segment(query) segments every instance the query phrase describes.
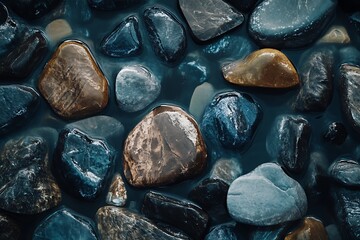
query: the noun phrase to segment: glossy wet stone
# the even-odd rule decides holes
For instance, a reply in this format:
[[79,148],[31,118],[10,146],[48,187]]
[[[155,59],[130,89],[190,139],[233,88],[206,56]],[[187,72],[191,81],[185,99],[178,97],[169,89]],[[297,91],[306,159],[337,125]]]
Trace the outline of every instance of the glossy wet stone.
[[139,3],[143,1],[141,0],[89,0],[87,1],[90,7],[99,10],[103,10],[107,11],[116,10],[120,10],[128,8],[134,6]]
[[230,91],[217,94],[206,108],[204,113],[201,125],[203,133],[212,144],[216,147],[222,146],[223,148],[235,150],[239,150],[251,141],[262,115],[262,111],[260,107],[252,98],[252,97],[244,93],[239,93],[234,91]]
[[116,100],[120,109],[127,112],[134,112],[139,111],[145,108],[155,100],[159,96],[161,89],[161,82],[150,70],[143,66],[140,65],[124,66],[119,72],[116,78],[115,87]]
[[115,174],[115,176],[114,176],[107,195],[106,199],[106,203],[110,205],[119,206],[123,206],[126,204],[127,198],[127,192],[125,186],[125,184],[120,174]]
[[220,0],[201,0],[195,1],[179,0],[179,5],[182,12],[195,38],[201,41],[206,41],[212,39],[229,31],[241,25],[244,21],[244,17],[242,14],[226,3]]
[[186,57],[183,61],[179,66],[178,68],[178,72],[181,76],[183,81],[191,83],[203,83],[210,78],[210,69],[208,69],[208,63],[207,59],[203,57],[199,54],[196,52],[197,53],[192,53],[186,56]]
[[173,226],[178,228],[183,231],[187,234],[194,239],[201,239],[205,232],[207,226],[208,220],[208,216],[206,212],[196,205],[190,202],[191,201],[182,200],[159,193],[151,191],[145,195],[143,202],[142,211],[144,215],[151,219],[167,223]]
[[66,190],[72,194],[86,200],[90,200],[95,198],[100,194],[103,189],[113,164],[114,152],[104,141],[93,138],[76,129],[65,129],[60,132],[53,162],[53,170],[57,178],[63,185],[65,190]]
[[211,229],[209,233],[205,236],[205,240],[220,240],[218,239],[225,240],[236,240],[238,239],[236,235],[235,230],[236,223],[227,223],[219,225],[218,225]]
[[62,117],[68,119],[81,118],[96,114],[107,106],[109,95],[108,84],[107,80],[101,71],[87,46],[80,42],[76,41],[66,41],[59,46],[46,66],[38,82],[38,87],[41,93],[56,113]]
[[295,101],[295,109],[302,112],[317,111],[325,111],[332,99],[333,91],[333,67],[335,59],[334,52],[329,48],[321,49],[310,53],[303,62],[302,66],[301,66],[299,71],[301,83],[300,90]]
[[289,48],[302,47],[311,43],[318,38],[322,31],[327,25],[334,15],[336,7],[336,0],[318,0],[308,1],[298,0],[290,2],[285,2],[281,0],[265,0],[258,5],[252,13],[249,20],[249,33],[252,38],[262,46],[269,47],[281,48],[285,47]]
[[146,115],[129,134],[125,142],[123,155],[124,159],[124,174],[129,183],[134,186],[139,187],[161,186],[174,183],[194,177],[201,173],[205,166],[207,154],[205,145],[196,122],[185,112],[179,107],[167,105],[163,105],[156,108]]
[[57,206],[61,200],[61,192],[58,186],[48,168],[48,152],[47,145],[43,139],[38,137],[24,137],[7,141],[0,152],[0,190],[0,208],[10,212],[22,214],[35,214],[43,212]]
[[113,57],[121,57],[134,56],[140,54],[142,50],[142,38],[139,29],[139,25],[138,20],[136,16],[130,16],[123,21],[107,36],[103,40],[100,45],[102,52],[107,55]]
[[241,164],[241,160],[236,158],[221,158],[217,160],[216,161],[211,170],[209,178],[212,179],[217,179],[221,180],[229,185],[237,178],[241,175],[242,175],[243,172]]
[[84,217],[67,208],[63,208],[58,210],[50,215],[44,220],[41,222],[34,232],[32,240],[53,239],[62,240],[76,240],[81,239],[94,240],[98,239],[95,232],[94,224],[91,220]]
[[306,165],[308,161],[310,152],[310,147],[311,127],[308,121],[304,118],[300,116],[292,115],[284,115],[277,118],[273,127],[267,138],[266,147],[268,152],[273,159],[278,161],[284,167],[291,172],[296,172],[298,173],[302,171]]
[[20,16],[28,20],[33,20],[41,17],[47,14],[55,8],[61,3],[64,1],[62,0],[19,0],[15,1],[10,1],[10,5],[14,12],[15,12]]
[[350,43],[351,40],[345,27],[341,26],[334,26],[330,28],[326,33],[318,42],[321,43],[331,43],[346,44]]
[[215,90],[213,86],[209,83],[208,82],[204,82],[204,83],[196,87],[193,93],[190,103],[189,109],[189,113],[193,115],[195,119],[200,120],[201,120],[202,117],[206,107],[213,97],[214,93],[215,95]]
[[328,171],[330,177],[338,183],[344,186],[360,188],[360,165],[358,162],[351,160],[347,159],[343,159],[341,160],[335,161],[330,167]]
[[321,221],[315,218],[311,217],[306,217],[298,228],[287,235],[284,240],[297,240],[301,239],[305,240],[327,240],[328,238],[327,233],[323,224]]
[[324,131],[323,137],[325,141],[336,145],[340,145],[344,143],[346,139],[348,134],[346,128],[343,123],[339,122],[334,122],[330,124],[329,124],[328,128]]
[[0,104],[1,108],[0,119],[0,136],[14,129],[23,125],[30,119],[31,119],[36,112],[40,101],[38,93],[31,88],[26,86],[18,85],[11,85],[7,86],[3,85],[4,86],[0,86]]
[[[299,219],[304,216],[307,210],[307,199],[304,191],[298,182],[286,175],[279,165],[272,163],[266,163],[257,167],[251,172],[236,179],[230,186],[227,197],[227,204],[228,210],[232,218],[238,222],[243,223],[260,226],[268,226],[295,220]],[[256,186],[256,191],[253,190]]]
[[244,59],[238,60],[222,67],[222,71],[224,78],[229,82],[241,86],[261,87],[268,88],[288,88],[293,87],[299,84],[299,78],[295,68],[285,54],[275,49],[264,48],[253,52]]
[[12,219],[6,215],[1,213],[0,214],[0,228],[1,230],[0,235],[0,239],[9,240],[15,240],[20,239],[21,230],[20,229],[19,225]]
[[60,40],[72,34],[72,29],[68,22],[64,19],[56,19],[47,25],[45,29],[47,35],[51,41],[51,42],[56,43]]
[[171,13],[166,10],[159,7],[152,7],[144,10],[144,19],[146,28],[149,36],[150,42],[155,53],[160,59],[166,62],[171,63],[175,62],[181,58],[184,54],[186,50],[187,45],[186,34],[184,28],[181,24]]
[[288,232],[288,230],[292,222],[288,222],[283,224],[265,227],[257,227],[250,235],[250,240],[284,240],[284,238]]

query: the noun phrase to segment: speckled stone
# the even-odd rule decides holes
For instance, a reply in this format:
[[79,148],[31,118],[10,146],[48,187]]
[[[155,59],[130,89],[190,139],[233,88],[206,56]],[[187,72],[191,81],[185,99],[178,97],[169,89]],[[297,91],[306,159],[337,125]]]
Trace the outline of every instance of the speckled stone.
[[298,228],[287,235],[284,240],[328,240],[328,238],[327,233],[323,224],[321,221],[315,218],[311,217],[306,217]]
[[127,193],[126,189],[125,184],[120,174],[115,174],[115,176],[114,176],[107,195],[106,199],[106,203],[110,205],[119,206],[125,206],[127,199]]
[[177,182],[194,177],[200,173],[205,168],[207,154],[204,142],[197,124],[194,119],[180,108],[175,106],[165,105],[156,108],[144,117],[144,118],[129,134],[125,142],[124,151],[124,175],[131,185],[138,187],[161,186]]

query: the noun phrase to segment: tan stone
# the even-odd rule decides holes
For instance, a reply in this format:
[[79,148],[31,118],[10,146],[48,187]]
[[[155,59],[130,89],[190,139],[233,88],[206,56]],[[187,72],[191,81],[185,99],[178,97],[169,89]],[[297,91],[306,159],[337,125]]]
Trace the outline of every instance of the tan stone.
[[194,119],[180,108],[175,106],[159,106],[149,113],[129,134],[125,142],[124,153],[124,174],[129,183],[137,187],[161,186],[177,182],[194,177],[200,173],[205,167],[207,154],[205,145],[198,126]]
[[341,26],[332,26],[328,31],[318,42],[321,43],[336,43],[345,44],[350,43],[351,40],[345,27]]
[[123,206],[126,204],[127,196],[127,192],[125,186],[125,185],[120,174],[115,174],[115,175],[109,188],[108,195],[107,193],[106,203],[110,205],[119,206]]
[[57,19],[53,21],[46,26],[45,30],[50,40],[55,43],[64,38],[72,34],[72,29],[68,22],[64,19]]
[[77,41],[64,41],[58,48],[46,66],[38,82],[38,86],[41,93],[56,113],[65,118],[79,118],[89,116],[97,113],[106,107],[108,100],[108,84],[107,80],[100,69],[87,46],[81,42]]
[[286,88],[293,87],[299,84],[299,78],[296,69],[287,57],[280,51],[273,49],[265,48],[254,52],[247,56],[245,59],[236,61],[227,65],[222,68],[223,75],[226,80],[232,83],[242,86],[260,87],[269,88]]
[[292,232],[288,234],[285,238],[285,240],[327,240],[328,238],[326,230],[323,224],[320,220],[310,217],[306,217],[303,222],[301,226]]

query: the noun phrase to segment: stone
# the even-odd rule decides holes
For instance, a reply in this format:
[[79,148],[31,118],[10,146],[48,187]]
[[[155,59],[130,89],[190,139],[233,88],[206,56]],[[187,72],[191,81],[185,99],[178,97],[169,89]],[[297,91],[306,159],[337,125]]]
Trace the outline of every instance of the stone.
[[244,21],[244,16],[239,12],[235,9],[226,3],[221,0],[201,0],[195,1],[179,0],[179,5],[182,12],[193,34],[197,40],[202,41],[206,41],[212,39],[225,33],[241,25]]
[[0,88],[0,105],[1,109],[0,118],[0,136],[14,129],[23,125],[34,115],[38,108],[40,100],[38,93],[30,87],[19,85],[11,85],[7,86],[3,85]]
[[210,71],[207,66],[208,64],[207,59],[203,58],[198,52],[196,53],[189,54],[179,66],[178,69],[179,74],[184,82],[190,82],[191,84],[196,83],[203,83],[207,80],[208,80],[210,73]]
[[[227,205],[229,213],[233,219],[240,223],[249,224],[259,226],[266,226],[278,224],[299,219],[305,215],[307,210],[307,199],[304,191],[298,182],[287,176],[280,166],[274,163],[263,163],[251,172],[236,179],[230,186],[227,197]],[[256,191],[253,190],[256,186]]]
[[179,107],[168,105],[162,105],[157,107],[144,117],[142,121],[136,125],[134,129],[129,134],[125,142],[123,155],[124,159],[124,174],[129,183],[133,186],[140,187],[161,186],[179,182],[197,176],[205,168],[207,155],[206,147],[198,126],[194,119]]
[[334,57],[334,52],[328,48],[311,52],[305,59],[299,71],[301,85],[300,90],[295,101],[295,109],[302,112],[319,111],[325,111],[332,99],[333,91],[333,79],[334,71],[333,73]]
[[295,68],[285,54],[275,49],[264,48],[253,52],[244,59],[238,60],[222,67],[222,71],[224,78],[229,82],[241,86],[259,87],[268,88],[289,88],[297,86],[299,83],[299,77]]
[[300,226],[296,229],[287,235],[284,240],[297,240],[301,239],[312,240],[327,240],[328,238],[327,233],[323,224],[321,221],[315,218],[311,217],[306,217],[302,222],[301,226]]
[[98,239],[96,233],[93,222],[89,219],[82,216],[67,208],[63,208],[58,210],[50,215],[38,225],[39,226],[35,229],[32,240],[52,239],[63,240],[75,240],[79,239],[96,240]]
[[107,11],[116,10],[120,10],[125,9],[130,7],[135,6],[139,3],[143,1],[141,0],[89,0],[87,1],[90,7],[97,10]]
[[135,239],[144,240],[175,240],[184,239],[179,237],[161,229],[156,226],[153,221],[141,215],[124,208],[122,208],[111,206],[106,206],[99,209],[96,214],[96,219],[98,231],[101,239],[114,239],[131,240]]
[[333,224],[326,226],[326,228],[325,228],[327,232],[328,238],[330,240],[342,240],[340,233],[337,226],[335,225],[337,224]]
[[41,213],[59,205],[61,201],[61,191],[50,172],[48,165],[48,151],[46,143],[42,138],[36,137],[23,137],[18,139],[12,139],[6,142],[0,153],[0,190],[0,208],[9,212],[21,214],[36,214]]
[[256,3],[257,3],[257,0],[226,0],[226,2],[227,2],[241,11],[246,12],[248,12],[254,8]]
[[347,31],[345,27],[341,26],[332,26],[318,42],[321,43],[330,43],[347,44],[351,42],[351,40]]
[[281,48],[294,48],[306,46],[316,40],[333,17],[335,12],[337,1],[333,0],[318,0],[308,1],[298,0],[284,3],[282,0],[265,0],[258,4],[250,16],[248,28],[250,36],[259,44],[266,47]]
[[330,123],[326,130],[323,134],[323,139],[327,142],[337,145],[342,145],[345,141],[347,137],[348,134],[346,128],[344,124],[340,122],[334,122]]
[[359,66],[360,64],[360,51],[356,48],[352,46],[347,46],[349,47],[344,47],[339,50],[339,57],[340,63],[338,63],[339,65],[344,64]]
[[106,198],[106,203],[110,205],[119,206],[125,206],[127,199],[127,193],[126,189],[125,184],[120,174],[115,174],[115,176],[114,176],[111,184]]
[[13,11],[19,15],[27,20],[32,20],[40,18],[45,15],[47,14],[54,9],[64,1],[62,0],[19,0],[17,1],[10,1],[10,5]]
[[69,23],[64,19],[56,19],[48,24],[45,29],[47,35],[52,43],[56,43],[60,40],[71,35],[72,33],[72,29]]
[[0,235],[0,239],[15,240],[20,239],[21,231],[19,225],[12,219],[6,215],[1,213],[0,214],[0,228],[1,230]]
[[161,83],[159,79],[149,70],[145,67],[141,65],[132,65],[123,67],[119,72],[116,78],[115,87],[116,100],[120,109],[127,112],[134,112],[142,110],[156,100],[160,93],[161,89]]
[[221,180],[227,184],[229,185],[236,179],[240,176],[242,175],[243,171],[241,165],[240,160],[235,158],[221,158],[217,160],[216,161],[211,170],[209,178],[212,179],[217,179]]
[[164,222],[173,226],[183,231],[187,234],[194,239],[201,239],[205,232],[207,226],[208,220],[208,216],[206,212],[196,205],[190,202],[191,201],[182,200],[159,193],[151,191],[146,193],[143,201],[142,211],[145,216],[156,221]]
[[201,120],[202,117],[206,107],[213,97],[215,93],[215,89],[214,88],[210,83],[206,82],[204,82],[204,83],[196,87],[191,98],[190,103],[189,109],[189,113],[193,115],[195,119],[200,120]]
[[149,36],[150,42],[155,53],[160,59],[168,63],[172,63],[177,61],[184,56],[186,50],[187,44],[185,29],[181,24],[171,13],[164,9],[159,7],[153,7],[147,8],[144,12],[144,19],[146,28]]
[[288,232],[290,225],[289,223],[286,223],[278,225],[263,227],[264,226],[258,227],[256,227],[254,231],[250,234],[250,240],[284,240],[285,237]]
[[43,71],[38,83],[38,87],[41,93],[56,113],[62,117],[68,119],[81,118],[96,114],[106,107],[108,102],[109,94],[108,84],[107,80],[101,71],[87,46],[83,43],[78,41],[64,41],[57,49]]
[[101,41],[100,47],[103,53],[109,56],[114,57],[123,57],[134,56],[140,54],[142,50],[142,38],[140,33],[139,28],[138,20],[136,16],[130,16],[123,21],[107,36]]
[[217,94],[210,103],[205,110],[201,124],[202,130],[207,139],[216,146],[221,146],[227,149],[236,150],[240,149],[250,142],[255,132],[257,126],[262,116],[262,111],[260,107],[252,98],[252,97],[244,93],[240,93],[233,91],[228,91]]
[[89,136],[77,129],[65,129],[60,132],[53,161],[53,168],[56,177],[63,185],[67,191],[73,195],[81,198],[85,200],[91,200],[96,198],[103,190],[107,179],[110,173],[114,158],[114,151],[103,141]]
[[340,93],[342,105],[342,109],[345,116],[350,125],[356,132],[360,133],[360,99],[358,96],[360,93],[360,67],[355,65],[347,64],[342,64],[340,67]]
[[351,24],[356,30],[359,35],[360,31],[360,11],[354,13],[349,17],[349,21]]
[[328,173],[332,180],[344,186],[345,187],[352,187],[359,188],[360,186],[360,164],[357,162],[352,160],[346,159],[342,159],[332,163],[328,170]]
[[284,115],[277,117],[274,125],[267,138],[266,145],[267,150],[271,157],[276,160],[289,171],[297,173],[302,172],[306,165],[308,161],[310,152],[309,153],[309,149],[311,133],[311,127],[308,121],[301,116],[291,115]]
[[215,226],[216,227],[213,227],[205,237],[205,240],[220,240],[218,239],[225,240],[236,240],[238,239],[235,232],[236,223],[232,222],[231,223],[227,223]]

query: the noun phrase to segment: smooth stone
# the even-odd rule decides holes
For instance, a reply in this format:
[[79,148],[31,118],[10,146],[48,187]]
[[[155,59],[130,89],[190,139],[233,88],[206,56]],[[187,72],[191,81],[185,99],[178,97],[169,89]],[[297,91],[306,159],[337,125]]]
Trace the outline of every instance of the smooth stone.
[[101,111],[107,106],[109,96],[108,82],[92,55],[89,49],[84,43],[77,41],[64,41],[57,49],[47,64],[38,82],[38,87],[41,93],[56,113],[62,117],[68,119],[81,118],[93,115]]
[[13,139],[6,142],[0,153],[0,190],[0,208],[13,213],[26,214],[38,214],[57,206],[61,201],[61,192],[59,187],[52,176],[48,167],[48,151],[46,142],[42,138],[36,137],[23,137],[18,139]]
[[235,9],[226,3],[221,0],[203,0],[193,1],[183,0],[179,0],[179,5],[182,12],[192,32],[196,39],[202,41],[206,41],[212,39],[225,33],[241,25],[244,21],[244,16],[239,12]]
[[207,155],[206,147],[198,126],[194,119],[180,108],[175,106],[167,105],[163,105],[154,109],[148,114],[135,127],[129,134],[125,142],[123,155],[124,159],[124,174],[129,183],[136,187],[140,187],[161,186],[179,182],[197,176],[205,168]]
[[207,66],[208,64],[207,60],[199,54],[197,53],[191,53],[193,54],[189,54],[179,66],[178,69],[179,75],[181,76],[182,80],[187,82],[194,83],[203,83],[207,80],[209,79],[210,71]]
[[340,92],[341,100],[343,108],[342,109],[345,116],[351,127],[360,134],[360,99],[358,96],[360,93],[360,67],[355,65],[345,64],[340,65]]
[[291,48],[302,47],[311,43],[319,37],[322,32],[334,15],[337,1],[333,0],[315,0],[309,1],[297,0],[289,2],[285,2],[281,0],[265,0],[256,6],[249,19],[249,28],[248,28],[250,36],[259,44],[266,47],[283,48]]
[[[287,176],[280,166],[274,163],[266,163],[257,167],[251,172],[236,179],[230,186],[227,197],[227,205],[229,213],[234,220],[241,223],[249,224],[259,226],[266,226],[278,224],[299,219],[305,215],[307,210],[307,198],[303,189],[299,183]],[[256,191],[253,190],[256,186]]]
[[141,2],[143,2],[143,0],[89,0],[87,1],[90,7],[95,9],[98,10],[106,11],[119,10],[125,9],[136,5]]
[[226,0],[228,3],[241,11],[246,12],[248,12],[254,8],[256,3],[259,2],[256,0]]
[[224,66],[222,69],[223,77],[229,82],[241,86],[272,88],[290,88],[299,85],[299,76],[294,66],[285,54],[275,49],[267,48],[255,51],[248,55],[245,59],[241,59]]
[[346,128],[344,124],[340,122],[334,122],[330,124],[329,125],[326,130],[323,134],[323,139],[327,142],[337,145],[340,145],[344,143],[346,139],[348,134]]
[[340,233],[337,226],[335,225],[337,224],[333,224],[326,226],[326,228],[325,228],[327,232],[328,238],[330,240],[342,240]]
[[342,159],[337,161],[336,161],[329,167],[328,172],[329,176],[336,182],[344,186],[345,187],[354,187],[359,188],[360,186],[360,164],[357,162],[352,160],[346,159]]
[[213,227],[205,237],[205,240],[236,240],[238,239],[236,234],[235,231],[236,223],[232,222],[233,223],[227,223],[215,226],[216,227]]
[[359,66],[360,64],[360,52],[356,47],[352,46],[347,46],[349,47],[344,47],[339,50],[339,55],[340,63],[343,64],[343,63],[345,64]]
[[160,59],[166,62],[171,63],[178,61],[182,57],[184,56],[186,50],[187,44],[185,29],[182,25],[171,13],[164,9],[159,7],[152,7],[144,10],[144,19],[146,28],[149,36],[150,42],[155,53]]
[[15,240],[20,239],[21,231],[19,225],[12,219],[6,215],[1,213],[0,214],[0,228],[1,230],[0,235],[0,239],[9,240]]
[[252,98],[252,97],[244,93],[240,93],[233,91],[228,92],[223,92],[216,95],[207,107],[204,113],[201,125],[204,134],[210,142],[217,146],[220,145],[226,149],[239,150],[252,140],[257,126],[262,116],[262,111],[260,107]]
[[10,1],[10,5],[13,11],[19,15],[27,20],[32,20],[40,18],[45,15],[47,14],[54,9],[64,1],[62,0],[18,0],[16,1]]
[[151,219],[158,221],[164,222],[173,226],[181,230],[187,234],[194,239],[201,239],[205,232],[207,226],[208,220],[208,216],[206,212],[196,205],[189,201],[179,199],[175,197],[171,197],[157,192],[149,191],[151,192],[146,193],[143,202],[142,211],[145,216]]
[[125,206],[127,199],[127,193],[126,189],[125,184],[120,174],[115,174],[115,176],[114,176],[107,195],[106,199],[106,203],[110,205],[119,206]]
[[325,111],[332,99],[333,91],[333,67],[335,59],[334,52],[330,49],[321,49],[312,52],[306,57],[299,71],[300,79],[300,90],[295,101],[294,105],[296,110],[301,112],[320,111]]
[[60,40],[71,35],[72,33],[72,29],[69,23],[64,19],[56,19],[48,24],[45,29],[47,35],[52,43],[56,43]]
[[96,198],[103,190],[107,179],[110,173],[114,158],[114,151],[103,141],[89,136],[77,129],[65,129],[60,132],[54,157],[53,164],[53,169],[58,180],[64,185],[65,189],[73,195],[86,200],[91,200]]
[[284,240],[285,237],[288,232],[289,226],[290,228],[289,223],[285,223],[283,224],[265,227],[256,227],[255,229],[250,235],[249,239],[252,240]]
[[65,4],[65,11],[67,14],[67,16],[71,16],[74,22],[82,23],[86,23],[90,21],[93,15],[89,5],[88,2],[89,1],[77,1],[73,3],[75,4],[73,5],[69,4]]
[[160,93],[161,89],[161,82],[150,70],[143,66],[140,65],[124,66],[119,72],[116,78],[115,87],[115,93],[117,102],[120,109],[127,112],[134,112],[142,110],[156,100]]
[[4,86],[0,86],[0,104],[1,108],[0,119],[0,136],[12,130],[25,124],[34,115],[38,108],[40,100],[38,93],[30,87],[19,85],[12,85],[6,86],[2,85]]
[[271,157],[276,160],[289,171],[297,173],[301,172],[305,167],[308,161],[310,153],[310,147],[311,127],[308,121],[301,116],[291,115],[284,115],[277,117],[274,125],[267,138],[266,145],[267,150]]
[[50,215],[38,225],[34,232],[32,240],[54,239],[59,240],[76,240],[80,239],[93,240],[97,240],[96,231],[94,227],[94,223],[89,219],[82,216],[67,208],[63,208],[58,210]]
[[123,57],[134,56],[140,54],[142,50],[142,38],[139,29],[139,25],[138,20],[136,16],[130,16],[123,21],[107,36],[101,41],[100,47],[103,53],[109,56],[114,57]]
[[302,222],[301,226],[300,226],[296,229],[287,235],[284,240],[328,240],[328,238],[326,230],[322,222],[319,220],[315,218],[311,217],[306,217]]
[[241,165],[240,160],[236,158],[221,158],[217,160],[216,161],[211,170],[209,178],[212,179],[217,179],[221,180],[227,184],[229,185],[236,179],[240,176],[242,175],[243,171]]
[[177,240],[182,239],[177,234],[173,235],[171,232],[163,230],[156,226],[153,221],[141,215],[124,208],[122,208],[111,206],[106,206],[99,209],[96,214],[96,219],[98,231],[101,239],[114,239],[131,240],[135,239],[142,240]]
[[202,117],[206,107],[213,97],[215,93],[215,89],[214,88],[210,83],[206,82],[204,82],[204,83],[196,87],[191,98],[190,103],[189,109],[189,113],[193,115],[195,119],[200,120],[201,120]]
[[330,28],[321,39],[319,39],[318,43],[330,43],[347,44],[351,42],[351,40],[347,31],[345,27],[341,26],[334,26]]

